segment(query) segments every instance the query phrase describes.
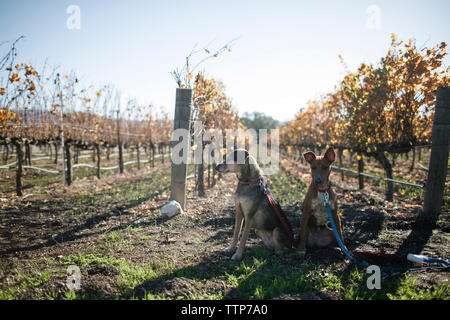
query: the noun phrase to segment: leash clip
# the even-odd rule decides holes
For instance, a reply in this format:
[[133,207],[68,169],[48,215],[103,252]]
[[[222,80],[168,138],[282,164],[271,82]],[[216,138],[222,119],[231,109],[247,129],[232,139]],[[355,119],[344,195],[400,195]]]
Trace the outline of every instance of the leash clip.
[[325,204],[329,204],[329,196],[328,192],[324,192],[323,194],[322,192],[322,200],[323,200]]
[[266,194],[268,193],[266,185],[264,185],[264,184],[261,180],[259,183],[259,187],[261,191],[265,194]]

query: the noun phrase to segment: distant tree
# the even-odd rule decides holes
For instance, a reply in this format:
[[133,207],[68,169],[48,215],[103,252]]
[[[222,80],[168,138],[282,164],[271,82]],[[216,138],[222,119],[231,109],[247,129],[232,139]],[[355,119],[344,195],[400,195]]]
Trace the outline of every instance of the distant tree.
[[255,129],[257,133],[258,142],[259,140],[259,129],[274,129],[281,124],[280,123],[279,121],[261,112],[253,112],[251,113],[245,112],[240,118],[242,122],[248,130],[249,129]]

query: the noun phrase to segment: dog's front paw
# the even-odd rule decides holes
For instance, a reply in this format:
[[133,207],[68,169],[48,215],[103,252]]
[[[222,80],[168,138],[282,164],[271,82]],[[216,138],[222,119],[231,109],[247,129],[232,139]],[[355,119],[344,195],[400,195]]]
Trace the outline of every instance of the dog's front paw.
[[224,249],[223,252],[223,253],[227,254],[231,254],[234,250],[236,248],[232,247],[228,247]]
[[306,255],[306,250],[300,250],[299,252],[298,250],[298,254],[300,258],[300,259],[304,259]]
[[[332,248],[334,250],[341,254],[345,254],[345,253],[341,247],[337,246],[336,246]],[[349,250],[344,246],[345,251],[347,251],[348,253]]]
[[239,254],[237,251],[231,258],[231,260],[236,261],[241,261],[242,259],[242,254]]

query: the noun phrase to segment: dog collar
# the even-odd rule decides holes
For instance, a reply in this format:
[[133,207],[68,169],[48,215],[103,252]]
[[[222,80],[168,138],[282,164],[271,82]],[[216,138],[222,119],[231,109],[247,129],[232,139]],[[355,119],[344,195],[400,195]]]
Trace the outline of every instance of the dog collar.
[[255,180],[243,180],[239,179],[239,183],[241,184],[248,185],[254,184],[258,184],[262,182],[262,180],[263,179],[259,178]]
[[328,188],[324,189],[319,189],[314,182],[314,187],[316,190],[317,191],[322,193],[324,192],[328,192],[330,190],[331,186],[331,182],[329,182]]

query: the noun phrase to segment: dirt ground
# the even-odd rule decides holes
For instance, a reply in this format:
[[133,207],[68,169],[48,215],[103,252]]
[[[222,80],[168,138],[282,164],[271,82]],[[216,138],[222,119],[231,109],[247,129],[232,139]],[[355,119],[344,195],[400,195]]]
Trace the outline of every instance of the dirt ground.
[[[170,171],[168,165],[131,171],[122,175],[111,175],[101,180],[86,178],[77,181],[69,188],[56,184],[46,187],[44,191],[30,189],[24,197],[1,198],[0,207],[0,299],[128,299],[132,298],[161,299],[235,299],[270,298],[279,299],[428,298],[449,299],[449,271],[429,271],[389,274],[383,276],[386,286],[380,293],[366,290],[364,272],[335,252],[321,250],[308,253],[306,259],[301,261],[295,252],[278,255],[267,251],[252,231],[247,243],[244,260],[240,263],[230,261],[230,257],[222,252],[232,239],[234,212],[233,195],[237,180],[233,174],[226,175],[208,190],[205,198],[198,198],[193,191],[195,181],[189,180],[189,190],[185,213],[169,219],[160,218],[160,209],[168,200]],[[351,250],[402,255],[409,253],[420,253],[436,257],[450,258],[450,220],[447,212],[431,219],[420,219],[421,202],[407,197],[397,197],[393,203],[385,202],[382,189],[357,190],[357,183],[339,181],[334,173],[334,188],[338,196],[347,247]],[[303,193],[298,191],[299,202],[283,206],[296,234],[299,228]],[[81,273],[81,289],[74,294],[66,288],[68,265],[79,265]],[[412,266],[401,259],[386,259],[372,255],[365,258],[368,263],[392,266]],[[295,169],[286,164],[288,176]]]

